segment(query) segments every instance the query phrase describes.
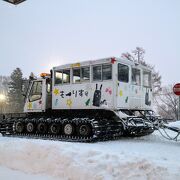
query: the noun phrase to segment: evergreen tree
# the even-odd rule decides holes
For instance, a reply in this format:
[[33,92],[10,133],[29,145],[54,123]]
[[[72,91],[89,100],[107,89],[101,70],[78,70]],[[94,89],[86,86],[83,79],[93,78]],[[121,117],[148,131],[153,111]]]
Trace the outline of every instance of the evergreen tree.
[[24,100],[23,96],[22,95],[22,85],[23,79],[22,75],[23,76],[22,72],[20,68],[16,68],[12,73],[10,77],[11,79],[11,80],[9,84],[8,98],[10,111],[11,112],[17,113],[18,112],[23,112]]

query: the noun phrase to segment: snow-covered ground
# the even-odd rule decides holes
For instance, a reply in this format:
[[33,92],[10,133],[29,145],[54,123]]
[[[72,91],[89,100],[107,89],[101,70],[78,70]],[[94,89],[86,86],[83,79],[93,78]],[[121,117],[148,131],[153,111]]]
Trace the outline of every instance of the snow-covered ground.
[[[22,179],[31,180],[29,179],[40,180],[98,180],[141,179],[164,179],[180,179],[180,142],[169,141],[161,137],[160,133],[156,132],[151,135],[139,138],[125,138],[115,141],[100,142],[88,144],[89,143],[72,143],[55,141],[39,140],[30,139],[10,138],[0,137],[0,179],[5,180]],[[176,127],[180,123],[175,123]]]

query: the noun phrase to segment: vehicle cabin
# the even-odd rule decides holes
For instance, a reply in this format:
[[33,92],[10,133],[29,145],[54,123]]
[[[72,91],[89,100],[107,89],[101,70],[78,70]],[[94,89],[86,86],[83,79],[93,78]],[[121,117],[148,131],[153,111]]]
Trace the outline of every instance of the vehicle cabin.
[[26,99],[26,104],[24,110],[26,112],[43,112],[47,109],[59,110],[60,109],[103,109],[118,110],[122,109],[143,110],[151,110],[152,100],[151,71],[150,69],[144,66],[129,60],[122,59],[112,57],[114,58],[108,58],[91,61],[86,61],[78,63],[63,65],[52,68],[52,75],[51,84],[48,79],[44,78],[40,78],[33,81],[29,92]]
[[144,66],[138,64],[132,61],[116,58],[108,58],[92,61],[87,61],[79,63],[71,64],[64,65],[53,68],[52,95],[52,109],[93,109],[97,108],[118,109],[151,109],[152,96],[151,77],[151,70]]

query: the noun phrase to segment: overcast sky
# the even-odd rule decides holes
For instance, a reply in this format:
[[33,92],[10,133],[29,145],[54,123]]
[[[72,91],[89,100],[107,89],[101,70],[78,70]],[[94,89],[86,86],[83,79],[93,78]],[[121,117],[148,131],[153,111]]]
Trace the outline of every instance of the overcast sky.
[[145,57],[147,62],[155,66],[162,76],[163,84],[171,84],[180,81],[180,0],[28,0],[17,6],[12,5],[1,0],[0,3],[0,75],[8,75],[17,67],[21,68],[25,76],[29,75],[32,70],[36,74],[47,71],[53,66],[61,64],[113,56],[120,57],[123,52],[131,51],[137,46],[143,47],[146,51]]

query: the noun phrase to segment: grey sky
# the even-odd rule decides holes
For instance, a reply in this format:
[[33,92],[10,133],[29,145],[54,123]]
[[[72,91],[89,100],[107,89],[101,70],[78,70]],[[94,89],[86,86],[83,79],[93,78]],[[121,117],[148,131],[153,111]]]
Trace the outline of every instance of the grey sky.
[[9,75],[15,67],[20,67],[23,71],[24,75],[28,76],[32,70],[36,74],[49,70],[52,66],[67,63],[114,56],[120,57],[123,52],[134,50],[136,46],[143,47],[146,51],[146,62],[153,64],[163,77],[163,83],[168,84],[180,82],[180,49],[180,0],[28,0],[18,6],[14,6],[3,1],[0,2],[0,75]]

